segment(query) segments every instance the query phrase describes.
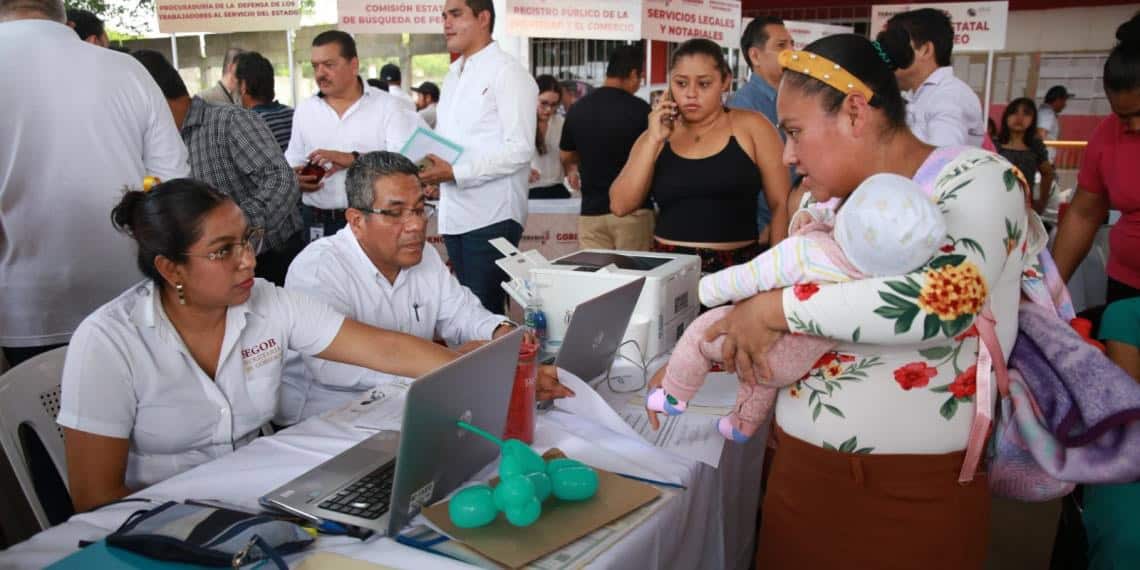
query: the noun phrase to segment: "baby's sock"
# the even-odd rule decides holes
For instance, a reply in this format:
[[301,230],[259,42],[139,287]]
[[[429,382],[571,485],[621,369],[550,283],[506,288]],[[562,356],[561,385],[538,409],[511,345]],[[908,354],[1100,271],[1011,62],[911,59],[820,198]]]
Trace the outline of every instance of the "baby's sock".
[[663,388],[657,388],[647,396],[647,408],[654,411],[665,413],[670,416],[682,414],[687,408],[687,402],[666,393]]

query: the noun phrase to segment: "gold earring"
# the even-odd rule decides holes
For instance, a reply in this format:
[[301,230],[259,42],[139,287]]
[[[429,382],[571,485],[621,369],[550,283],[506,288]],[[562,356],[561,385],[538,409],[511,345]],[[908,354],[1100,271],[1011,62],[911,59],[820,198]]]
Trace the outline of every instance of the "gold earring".
[[177,283],[175,286],[176,292],[178,296],[180,305],[186,305],[185,293],[184,292],[184,287],[182,283]]

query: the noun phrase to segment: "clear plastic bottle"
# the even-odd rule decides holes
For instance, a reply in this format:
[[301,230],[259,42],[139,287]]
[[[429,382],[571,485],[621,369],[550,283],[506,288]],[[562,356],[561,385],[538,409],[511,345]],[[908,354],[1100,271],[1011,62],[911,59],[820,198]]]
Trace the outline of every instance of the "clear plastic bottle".
[[528,330],[533,333],[537,340],[539,345],[540,351],[544,351],[546,347],[547,331],[547,320],[542,308],[541,300],[533,294],[529,297],[529,301],[524,310],[524,323]]

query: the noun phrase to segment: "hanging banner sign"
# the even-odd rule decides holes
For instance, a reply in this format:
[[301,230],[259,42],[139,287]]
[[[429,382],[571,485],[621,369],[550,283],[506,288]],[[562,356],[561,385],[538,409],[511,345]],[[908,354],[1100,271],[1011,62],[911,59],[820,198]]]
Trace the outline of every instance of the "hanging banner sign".
[[644,38],[664,41],[679,42],[698,37],[709,39],[727,48],[738,48],[741,32],[741,2],[728,0],[642,0],[643,10],[642,30]]
[[508,33],[516,36],[548,38],[619,40],[637,40],[641,38],[642,21],[640,0],[507,0],[507,12],[506,17]]
[[850,27],[810,22],[806,22],[785,20],[784,24],[794,42],[795,49],[801,49],[805,46],[821,38],[832,35],[854,33],[854,28]]
[[159,29],[160,33],[187,33],[284,30],[299,27],[301,19],[300,0],[238,0],[220,1],[198,0],[155,0]]
[[999,51],[1005,48],[1008,13],[1008,2],[976,2],[878,5],[872,6],[871,23],[872,37],[882,30],[892,15],[921,8],[932,8],[942,10],[949,14],[955,31],[953,48],[955,52],[971,52]]
[[410,0],[400,1],[378,0],[337,0],[337,28],[343,31],[353,33],[394,34],[442,34],[444,2],[440,0]]

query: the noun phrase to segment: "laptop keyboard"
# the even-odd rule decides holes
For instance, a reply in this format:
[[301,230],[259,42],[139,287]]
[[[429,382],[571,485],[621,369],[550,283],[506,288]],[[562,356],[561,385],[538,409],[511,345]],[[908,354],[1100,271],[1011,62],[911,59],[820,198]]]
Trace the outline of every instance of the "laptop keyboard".
[[348,515],[369,519],[377,519],[388,511],[395,472],[395,461],[391,461],[353,483],[345,487],[319,504],[320,508]]

